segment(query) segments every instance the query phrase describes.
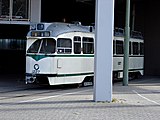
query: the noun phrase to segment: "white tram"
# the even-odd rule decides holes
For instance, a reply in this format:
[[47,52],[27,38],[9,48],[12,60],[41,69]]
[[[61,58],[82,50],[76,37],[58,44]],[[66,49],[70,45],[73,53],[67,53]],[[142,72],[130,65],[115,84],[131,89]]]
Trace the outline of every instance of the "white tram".
[[[54,23],[39,23],[32,27],[27,36],[26,57],[26,84],[30,83],[43,84],[53,85],[70,84],[81,84],[84,86],[93,85],[94,67],[94,31],[93,27],[89,26],[82,26],[81,24],[77,24],[61,23],[56,22]],[[129,61],[130,59],[129,71],[131,76],[143,75],[143,57],[144,59],[143,52],[143,42],[142,38],[138,37],[136,38],[132,38],[130,42],[130,56]],[[123,30],[117,29],[115,32],[115,36],[113,42],[113,75],[114,79],[117,78],[122,78],[123,62],[123,43],[124,39],[123,34]]]
[[82,83],[84,79],[85,81],[89,80],[89,81],[84,83],[85,85],[89,84],[93,84],[92,82],[88,82],[93,79],[94,59],[94,34],[91,27],[85,26],[83,26],[79,24],[57,23],[41,23],[36,25],[36,27],[32,27],[32,30],[28,33],[27,38],[26,64],[26,83],[34,83],[54,85],[67,84],[73,84]]
[[[131,79],[138,78],[144,74],[144,41],[141,33],[136,31],[131,31],[131,37],[129,43],[129,78]],[[116,28],[114,32],[113,49],[113,76],[114,80],[116,79],[123,78],[123,67],[124,49],[124,30],[119,28]]]

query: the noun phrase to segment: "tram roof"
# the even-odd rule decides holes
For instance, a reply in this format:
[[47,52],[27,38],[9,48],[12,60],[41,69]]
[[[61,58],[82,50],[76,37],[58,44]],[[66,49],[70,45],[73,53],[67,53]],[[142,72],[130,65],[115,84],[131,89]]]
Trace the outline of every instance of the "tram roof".
[[39,29],[33,30],[31,30],[28,34],[28,36],[31,36],[31,32],[34,31],[51,31],[51,35],[49,36],[55,37],[61,34],[71,32],[83,32],[90,33],[94,32],[94,30],[92,26],[84,26],[80,24],[63,23],[60,22],[55,22],[53,23],[38,23],[42,25],[43,24],[44,24],[44,29],[42,30],[37,30]]

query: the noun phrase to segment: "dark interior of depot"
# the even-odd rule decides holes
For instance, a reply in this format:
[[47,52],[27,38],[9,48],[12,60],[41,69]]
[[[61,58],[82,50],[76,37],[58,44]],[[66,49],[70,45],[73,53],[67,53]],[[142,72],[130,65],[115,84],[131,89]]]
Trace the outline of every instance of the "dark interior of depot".
[[[158,5],[160,4],[160,1],[156,0],[149,1],[141,0],[131,0],[131,9],[130,26],[132,26],[133,17],[132,14],[133,5],[135,5],[135,15],[134,30],[142,32],[144,39],[145,46],[144,73],[146,75],[160,75],[160,58],[158,54],[157,54],[160,49],[160,43],[159,36],[160,32],[159,28],[160,24],[160,18],[159,13],[160,9]],[[13,45],[9,47],[11,49],[5,49],[4,50],[5,46],[1,40],[0,42],[0,56],[1,54],[0,61],[0,75],[9,74],[16,74],[21,75],[23,78],[25,74],[25,48],[26,36],[29,29],[29,25],[12,25],[0,24],[0,39],[5,39],[7,42],[7,39],[18,39],[16,40],[18,41],[13,40]],[[41,12],[41,21],[44,22],[62,22],[65,18],[66,22],[79,21],[84,25],[90,25],[94,23],[95,23],[95,0],[90,1],[86,2],[78,2],[78,0],[55,0],[57,1],[49,0],[42,0]],[[114,27],[118,27],[123,28],[125,27],[125,4],[126,6],[125,0],[115,0],[115,6]],[[16,45],[17,41],[23,42],[22,43],[22,45],[25,45],[20,49],[16,49],[20,47]]]

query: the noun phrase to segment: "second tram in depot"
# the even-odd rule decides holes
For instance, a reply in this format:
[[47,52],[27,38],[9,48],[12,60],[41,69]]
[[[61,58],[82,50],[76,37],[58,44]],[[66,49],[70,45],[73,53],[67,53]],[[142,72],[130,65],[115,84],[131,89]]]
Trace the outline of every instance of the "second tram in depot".
[[[84,26],[80,24],[73,24],[65,23],[56,22],[52,23],[39,23],[32,26],[27,36],[26,57],[26,84],[32,83],[41,84],[53,85],[72,84],[80,84],[84,86],[93,85],[94,67],[94,41],[95,39],[94,28],[90,26]],[[129,69],[130,77],[135,77],[139,75],[143,75],[143,65],[144,57],[143,53],[144,49],[144,42],[142,37],[135,33],[134,37],[130,39],[130,46]],[[123,78],[123,44],[124,38],[122,29],[115,29],[115,36],[113,42],[113,75],[114,79]]]

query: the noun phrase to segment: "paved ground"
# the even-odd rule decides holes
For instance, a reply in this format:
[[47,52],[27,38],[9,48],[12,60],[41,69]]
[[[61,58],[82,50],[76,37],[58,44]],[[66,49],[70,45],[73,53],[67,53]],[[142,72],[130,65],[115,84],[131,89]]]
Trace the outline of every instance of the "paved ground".
[[[30,86],[26,86],[21,80],[17,79],[13,81],[11,77],[10,80],[5,80],[5,78],[1,78],[0,83],[0,120],[159,120],[160,118],[160,78],[150,77],[145,77],[141,79],[129,81],[129,86],[122,86],[122,82],[115,83],[113,87],[113,102],[109,103],[105,102],[93,102],[93,87],[89,87],[66,89],[56,89],[52,90],[51,88],[47,90],[41,89],[37,87]],[[41,94],[38,92],[44,92]]]

